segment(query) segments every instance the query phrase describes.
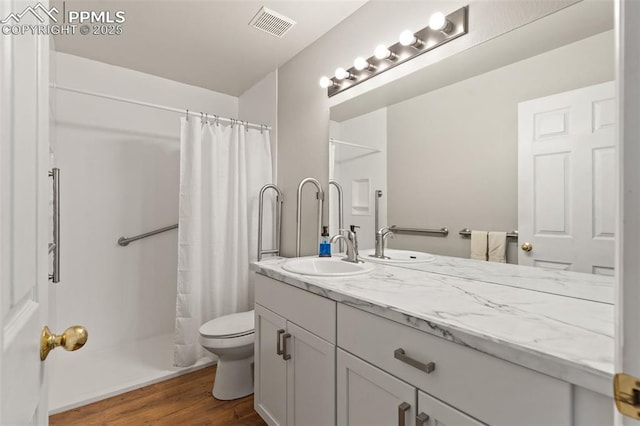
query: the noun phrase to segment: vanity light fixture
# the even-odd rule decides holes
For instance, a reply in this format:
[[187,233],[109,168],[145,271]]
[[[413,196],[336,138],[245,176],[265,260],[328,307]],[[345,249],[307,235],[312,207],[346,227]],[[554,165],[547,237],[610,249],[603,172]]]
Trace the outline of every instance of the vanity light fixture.
[[340,67],[335,70],[335,71],[334,75],[337,80],[346,80],[344,79],[352,80],[356,78],[353,74],[341,67]]
[[320,86],[327,89],[328,96],[331,97],[388,70],[468,33],[468,5],[446,15],[439,12],[435,13],[429,18],[428,25],[415,33],[410,30],[406,30],[401,33],[398,42],[390,46],[378,45],[375,50],[374,55],[368,58],[364,57],[356,58],[351,68],[337,68],[333,78],[324,77],[320,78]]
[[415,36],[414,33],[409,30],[406,30],[401,33],[399,37],[399,41],[402,46],[410,46],[419,49],[423,45],[423,41]]
[[373,65],[369,62],[363,57],[358,57],[354,60],[353,67],[358,71],[368,70],[372,71],[375,70],[375,66]]
[[334,87],[339,85],[336,82],[329,78],[325,76],[322,76],[319,81],[319,83],[320,87],[325,88],[329,88]]
[[397,59],[397,55],[388,48],[385,46],[381,44],[380,44],[375,48],[374,55],[378,60],[393,60]]
[[452,23],[446,18],[444,14],[440,12],[435,12],[437,13],[432,14],[429,20],[429,27],[434,30],[442,32],[446,34],[452,29]]

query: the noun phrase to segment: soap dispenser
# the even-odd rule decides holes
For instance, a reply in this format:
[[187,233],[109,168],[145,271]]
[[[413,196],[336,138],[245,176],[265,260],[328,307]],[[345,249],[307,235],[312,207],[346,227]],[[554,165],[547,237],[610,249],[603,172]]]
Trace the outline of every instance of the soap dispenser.
[[331,257],[331,244],[329,241],[329,235],[328,226],[322,226],[323,230],[321,236],[321,242],[319,246],[319,257]]

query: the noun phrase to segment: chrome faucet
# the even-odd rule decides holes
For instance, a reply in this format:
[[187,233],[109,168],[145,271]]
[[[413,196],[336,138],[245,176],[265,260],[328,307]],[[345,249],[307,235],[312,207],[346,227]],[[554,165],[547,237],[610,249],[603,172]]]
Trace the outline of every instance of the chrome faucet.
[[387,259],[388,257],[384,255],[384,244],[387,237],[394,234],[394,232],[391,228],[383,227],[378,230],[375,235],[375,254],[370,256],[383,259]]
[[[331,245],[339,240],[344,240],[346,247],[346,257],[341,259],[348,262],[357,263],[361,262],[358,258],[358,254],[356,249],[357,243],[356,237],[355,233],[349,230],[340,229],[338,234],[331,237],[330,241]],[[353,243],[356,242],[356,244]]]

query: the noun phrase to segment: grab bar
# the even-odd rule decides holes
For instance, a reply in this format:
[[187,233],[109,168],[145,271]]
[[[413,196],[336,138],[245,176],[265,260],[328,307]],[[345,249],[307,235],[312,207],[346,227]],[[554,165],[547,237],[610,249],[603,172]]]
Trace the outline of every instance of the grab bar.
[[[506,233],[507,238],[519,239],[518,238],[519,235],[518,230],[514,230]],[[469,228],[465,228],[459,231],[459,235],[460,235],[464,237],[470,237],[471,235],[471,231]]]
[[161,233],[178,228],[178,224],[168,226],[132,237],[120,237],[117,242],[121,246],[127,246],[131,242],[139,240],[148,237]]
[[48,176],[53,178],[53,243],[50,243],[49,248],[49,253],[53,252],[53,273],[49,275],[49,279],[54,283],[59,283],[60,279],[60,201],[60,168],[53,168],[48,174]]
[[444,227],[439,229],[433,229],[411,228],[400,227],[393,225],[388,229],[396,233],[416,233],[435,234],[445,236],[447,236],[449,232],[448,228]]
[[[338,193],[338,229],[344,229],[344,218],[343,195],[343,188],[338,182],[334,180],[330,180],[328,185],[334,185]],[[338,243],[339,251],[343,253],[343,241],[341,238]]]
[[[257,256],[257,260],[260,261],[263,254],[274,254],[278,256],[280,255],[281,222],[282,216],[282,208],[284,199],[283,194],[280,188],[273,184],[267,184],[260,189],[259,196],[258,229]],[[273,189],[277,194],[276,201],[277,205],[276,218],[275,248],[273,249],[262,250],[262,235],[264,194],[268,189]]]
[[[319,181],[310,177],[302,180],[299,184],[297,192],[296,236],[296,257],[300,257],[301,239],[301,231],[302,209],[301,201],[303,188],[307,183],[311,183],[316,186],[317,190],[316,197],[318,201],[318,221],[317,238],[319,242],[322,226],[324,193],[320,184]],[[317,244],[319,251],[319,244]]]

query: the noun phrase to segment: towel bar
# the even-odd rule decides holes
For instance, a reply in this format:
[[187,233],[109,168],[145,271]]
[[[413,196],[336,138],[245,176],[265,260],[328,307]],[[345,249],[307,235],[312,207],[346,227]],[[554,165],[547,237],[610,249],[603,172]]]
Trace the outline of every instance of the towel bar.
[[[469,228],[465,228],[459,231],[459,235],[463,236],[464,237],[470,237],[471,235],[471,231]],[[508,231],[506,235],[507,237],[508,238],[518,239],[519,234],[517,230],[512,230],[514,231],[509,232]]]

